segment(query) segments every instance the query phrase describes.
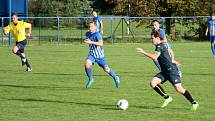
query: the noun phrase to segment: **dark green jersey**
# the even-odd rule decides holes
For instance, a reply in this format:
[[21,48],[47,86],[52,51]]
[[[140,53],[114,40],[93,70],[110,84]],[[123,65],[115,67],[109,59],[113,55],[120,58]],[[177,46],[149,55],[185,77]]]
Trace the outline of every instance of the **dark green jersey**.
[[176,71],[177,69],[176,65],[172,63],[172,60],[167,49],[164,44],[161,43],[161,44],[156,45],[156,47],[155,52],[159,54],[159,55],[158,59],[157,59],[161,67],[161,71],[163,72],[167,72]]

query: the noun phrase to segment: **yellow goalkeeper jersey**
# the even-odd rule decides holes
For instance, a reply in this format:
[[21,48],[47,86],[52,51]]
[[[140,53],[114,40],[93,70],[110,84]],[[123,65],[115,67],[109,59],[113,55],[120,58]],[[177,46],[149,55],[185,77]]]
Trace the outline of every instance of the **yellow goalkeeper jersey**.
[[15,37],[16,42],[20,42],[26,39],[26,34],[25,30],[26,28],[30,28],[31,26],[31,24],[26,22],[20,21],[18,21],[17,25],[13,25],[15,24],[12,22],[5,28],[5,33],[8,34],[10,32],[14,33],[13,34],[14,39]]

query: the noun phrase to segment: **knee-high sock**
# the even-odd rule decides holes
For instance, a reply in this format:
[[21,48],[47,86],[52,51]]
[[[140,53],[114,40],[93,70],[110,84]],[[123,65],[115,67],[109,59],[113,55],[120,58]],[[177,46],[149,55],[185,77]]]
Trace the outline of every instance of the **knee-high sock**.
[[213,45],[211,45],[212,54],[215,55],[215,46]]
[[25,63],[27,67],[32,68],[30,63],[29,62],[27,58],[25,62]]
[[93,79],[92,72],[92,68],[90,67],[91,68],[86,68],[85,66],[85,71],[87,75],[89,80],[92,80]]
[[153,89],[159,94],[166,99],[170,97],[168,96],[160,85],[158,85],[153,88]]
[[117,77],[115,73],[111,68],[108,73],[115,81],[117,78]]
[[154,62],[156,66],[159,70],[160,72],[161,70],[161,68],[159,62],[157,60],[155,61]]
[[183,95],[186,97],[187,101],[188,100],[193,104],[195,104],[196,103],[191,95],[187,89]]

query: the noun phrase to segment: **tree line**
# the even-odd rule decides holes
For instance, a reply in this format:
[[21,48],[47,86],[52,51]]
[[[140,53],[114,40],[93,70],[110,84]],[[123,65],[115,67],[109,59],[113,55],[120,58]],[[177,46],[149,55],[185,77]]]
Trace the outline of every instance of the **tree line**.
[[[161,17],[184,16],[207,16],[211,13],[215,12],[215,0],[29,0],[29,16],[88,16],[92,10],[97,10],[100,14],[105,15],[113,15],[132,16],[136,17],[149,16],[157,17],[157,16]],[[174,23],[174,19],[166,19],[165,21],[167,34],[171,34],[171,27]],[[200,20],[201,21],[197,21],[200,25],[200,30],[194,29],[192,30],[197,32],[204,31],[206,24],[205,22]],[[141,25],[141,20],[137,22]],[[204,37],[204,34],[199,35]]]

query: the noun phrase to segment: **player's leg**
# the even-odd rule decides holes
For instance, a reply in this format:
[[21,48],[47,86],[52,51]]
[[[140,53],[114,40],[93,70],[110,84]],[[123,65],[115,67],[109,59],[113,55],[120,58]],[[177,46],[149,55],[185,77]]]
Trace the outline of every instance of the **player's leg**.
[[215,56],[215,36],[211,36],[210,38],[211,46],[211,50],[214,58]]
[[26,57],[24,53],[24,48],[19,51],[21,51],[21,55],[25,57],[26,58],[22,59],[22,65],[24,65],[24,63],[27,67],[26,71],[32,71],[32,67],[29,61]]
[[105,57],[101,58],[96,60],[99,66],[103,68],[103,70],[111,76],[114,80],[116,87],[119,88],[120,81],[119,78],[111,68],[109,68]]
[[178,84],[174,84],[174,88],[175,88],[177,92],[185,96],[186,99],[189,100],[192,105],[191,111],[192,110],[197,110],[198,106],[199,106],[198,102],[195,101],[189,91],[184,88],[183,87],[181,84],[182,83],[176,83]]
[[214,57],[215,53],[214,43],[211,43],[211,50]]
[[[23,66],[25,64],[27,67],[26,71],[32,71],[32,67],[24,53],[24,49],[27,43],[27,41],[25,40],[20,43],[16,45],[19,46],[19,50],[21,54],[24,58],[25,59],[21,59],[22,61]],[[23,63],[24,63],[24,64],[23,65]]]
[[182,86],[181,81],[179,75],[177,75],[177,72],[173,72],[169,77],[169,80],[173,85],[177,92],[185,96],[186,99],[189,100],[192,105],[192,110],[196,110],[198,108],[199,104],[195,101],[191,95],[188,90],[187,90]]
[[95,59],[90,55],[89,54],[86,60],[85,61],[84,67],[85,65],[85,71],[88,78],[88,83],[86,84],[86,88],[89,88],[92,84],[94,81],[92,74],[92,64],[94,63]]
[[24,46],[22,44],[18,44],[15,46],[14,47],[12,50],[13,53],[20,57],[21,61],[22,61],[22,65],[25,65],[26,63],[27,67],[26,71],[31,71],[32,69],[29,63],[26,58],[25,54],[24,53]]
[[213,50],[214,54],[213,52],[213,56],[215,59],[215,36],[213,36],[212,39]]
[[25,55],[24,57],[19,50],[20,46],[18,45],[17,45],[12,48],[12,52],[18,56],[22,59],[25,59]]
[[167,94],[166,93],[162,87],[160,85],[162,82],[163,81],[165,80],[164,76],[160,73],[159,73],[154,77],[153,78],[150,82],[150,86],[159,94],[164,98],[164,102],[161,107],[162,107],[162,108],[167,106],[172,100],[172,98]]
[[103,70],[107,73],[114,79],[115,85],[118,89],[119,88],[120,82],[119,78],[111,68],[107,67],[103,67]]

